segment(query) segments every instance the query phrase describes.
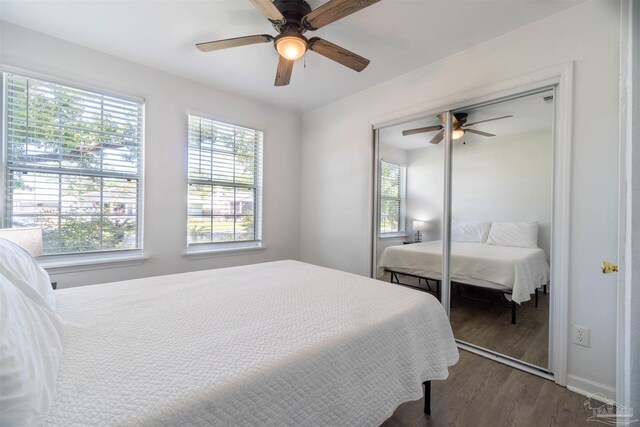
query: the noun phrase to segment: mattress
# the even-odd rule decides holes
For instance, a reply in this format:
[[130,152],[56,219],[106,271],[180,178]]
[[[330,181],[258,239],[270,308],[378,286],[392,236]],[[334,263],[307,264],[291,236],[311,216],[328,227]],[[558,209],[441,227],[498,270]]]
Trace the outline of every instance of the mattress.
[[[536,288],[549,283],[550,269],[544,251],[539,248],[506,247],[479,243],[461,243],[453,242],[451,246],[451,258],[450,267],[452,280],[471,285],[504,290],[510,292],[512,300],[518,303],[530,300]],[[385,248],[378,263],[378,276],[383,275],[385,269],[436,279],[440,279],[442,274],[442,241],[431,241],[399,246],[392,246]]]
[[283,261],[172,275],[61,290],[57,292],[59,312],[68,322],[54,401],[46,425],[125,425],[148,426],[207,425],[306,425],[377,425],[390,416],[401,402],[421,398],[423,381],[447,378],[449,366],[457,361],[458,353],[446,315],[437,300],[430,295],[372,279],[294,261]]

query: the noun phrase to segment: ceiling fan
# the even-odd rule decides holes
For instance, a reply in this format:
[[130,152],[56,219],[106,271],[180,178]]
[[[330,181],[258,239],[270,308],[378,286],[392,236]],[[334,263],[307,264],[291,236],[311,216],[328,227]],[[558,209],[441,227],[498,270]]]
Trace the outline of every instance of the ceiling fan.
[[[468,128],[470,126],[491,121],[514,117],[513,115],[509,115],[478,121],[471,123],[466,123],[468,115],[467,113],[454,113],[452,116],[452,122],[453,126],[452,131],[452,139],[455,140],[462,138],[466,132],[481,135],[487,137],[492,137],[496,135],[490,133]],[[433,144],[439,144],[444,138],[444,125],[436,125],[432,126],[417,128],[403,131],[401,135],[405,136],[436,131],[439,131],[429,142]],[[437,116],[439,120],[444,123],[445,118],[444,113]]]
[[255,44],[273,42],[275,47],[279,54],[279,60],[275,82],[275,86],[284,86],[289,84],[293,67],[294,61],[303,56],[308,49],[359,72],[363,70],[370,64],[369,60],[321,38],[317,37],[307,39],[303,34],[308,31],[314,31],[380,1],[381,0],[332,0],[313,10],[305,0],[249,0],[272,24],[279,33],[276,37],[266,34],[247,36],[195,44],[197,48],[204,52]]

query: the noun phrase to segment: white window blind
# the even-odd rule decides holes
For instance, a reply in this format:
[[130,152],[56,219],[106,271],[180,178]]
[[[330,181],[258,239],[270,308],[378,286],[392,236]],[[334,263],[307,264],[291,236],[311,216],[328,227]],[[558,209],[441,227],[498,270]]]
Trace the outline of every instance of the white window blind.
[[406,167],[385,161],[380,161],[380,228],[379,230],[380,234],[384,234],[401,233],[405,231],[406,188]]
[[262,153],[263,133],[256,130],[215,121],[190,114],[189,119],[188,152],[188,221],[187,240],[189,245],[210,244],[227,244],[237,242],[253,242],[258,246],[261,239],[262,169]]
[[143,103],[136,102],[12,73],[3,73],[3,87],[5,107],[5,162],[4,166],[6,209],[3,216],[6,227],[38,226],[43,229],[44,255],[140,249],[142,174]]

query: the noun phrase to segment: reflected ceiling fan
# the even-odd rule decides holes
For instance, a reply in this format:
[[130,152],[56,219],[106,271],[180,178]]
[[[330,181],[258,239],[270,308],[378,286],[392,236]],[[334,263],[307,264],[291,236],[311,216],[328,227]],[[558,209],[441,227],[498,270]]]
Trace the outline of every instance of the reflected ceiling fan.
[[195,44],[197,48],[204,52],[254,44],[274,42],[279,58],[275,82],[275,86],[284,86],[289,84],[293,67],[294,61],[304,55],[308,49],[359,72],[364,70],[371,61],[321,38],[317,37],[307,39],[303,34],[308,31],[314,31],[380,1],[381,0],[331,0],[314,10],[303,0],[249,0],[272,24],[279,33],[276,37],[266,34],[241,37]]
[[[491,121],[514,117],[513,115],[509,115],[478,121],[471,123],[466,123],[468,115],[467,113],[454,113],[452,116],[452,122],[453,126],[452,133],[452,139],[455,140],[462,138],[466,132],[481,135],[487,137],[492,137],[496,135],[490,133],[468,128],[470,126]],[[429,142],[433,144],[439,144],[444,138],[444,125],[436,125],[432,126],[417,128],[403,131],[401,135],[406,136],[423,133],[439,131]],[[444,123],[445,118],[444,113],[437,116],[439,120]]]

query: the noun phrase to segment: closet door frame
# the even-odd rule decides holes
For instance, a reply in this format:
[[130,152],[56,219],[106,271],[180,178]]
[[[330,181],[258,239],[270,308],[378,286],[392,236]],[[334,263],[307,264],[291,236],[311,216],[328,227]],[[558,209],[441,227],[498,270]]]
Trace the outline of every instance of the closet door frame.
[[[563,386],[567,383],[568,335],[568,297],[570,250],[570,182],[572,151],[573,67],[572,61],[509,80],[453,95],[449,97],[402,110],[370,121],[370,132],[372,167],[373,172],[371,177],[372,205],[371,277],[376,277],[377,228],[379,220],[377,211],[378,197],[378,170],[379,152],[378,129],[410,120],[477,105],[531,91],[536,91],[546,87],[554,87],[553,168],[553,182],[551,258],[552,271],[551,278],[553,296],[550,306],[550,348],[549,369],[553,374],[533,369],[506,356],[502,357],[458,343],[460,347],[500,362],[550,379]],[[443,220],[446,227],[443,231],[443,247],[450,248],[450,207]],[[450,201],[451,152],[445,162],[445,178],[450,177],[444,202]],[[450,254],[443,255],[443,263],[448,265]],[[450,142],[444,152],[451,149]],[[443,289],[450,289],[443,282]]]

